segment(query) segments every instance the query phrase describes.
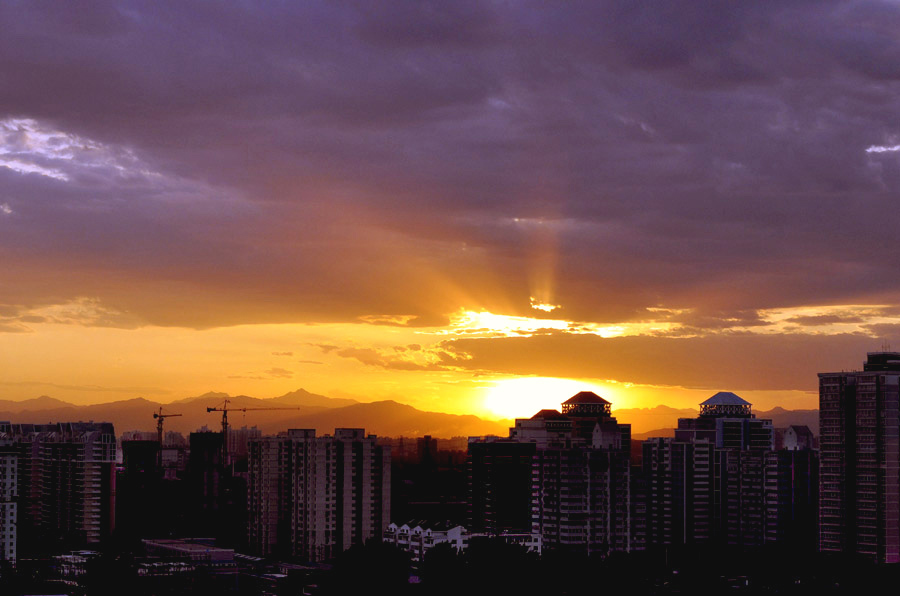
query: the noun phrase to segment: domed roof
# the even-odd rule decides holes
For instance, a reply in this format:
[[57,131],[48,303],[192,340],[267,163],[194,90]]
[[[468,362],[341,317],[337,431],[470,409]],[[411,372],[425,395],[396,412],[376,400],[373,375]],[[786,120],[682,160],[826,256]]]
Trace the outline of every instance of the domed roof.
[[589,391],[582,391],[565,401],[564,404],[609,404],[612,403],[594,393]]
[[750,406],[751,404],[737,395],[731,392],[719,392],[717,393],[700,404],[702,406],[718,406],[723,405],[746,406]]

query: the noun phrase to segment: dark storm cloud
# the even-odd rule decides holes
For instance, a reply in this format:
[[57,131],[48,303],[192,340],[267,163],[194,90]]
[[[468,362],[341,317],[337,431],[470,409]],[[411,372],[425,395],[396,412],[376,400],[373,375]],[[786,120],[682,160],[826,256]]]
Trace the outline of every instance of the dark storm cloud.
[[739,5],[694,1],[653,5],[619,2],[574,3],[382,2],[369,6],[304,3],[3,3],[0,13],[0,118],[26,119],[74,144],[74,158],[35,150],[8,137],[0,159],[31,163],[31,172],[0,167],[0,274],[18,283],[0,285],[0,302],[32,307],[89,296],[147,322],[205,327],[246,322],[353,320],[366,315],[419,316],[412,324],[436,323],[462,305],[521,314],[542,283],[562,317],[608,323],[647,318],[647,307],[689,308],[698,329],[758,325],[758,309],[815,304],[898,303],[900,253],[890,250],[900,218],[894,202],[900,187],[900,160],[896,152],[866,153],[867,147],[899,142],[900,8],[888,2],[761,2]]

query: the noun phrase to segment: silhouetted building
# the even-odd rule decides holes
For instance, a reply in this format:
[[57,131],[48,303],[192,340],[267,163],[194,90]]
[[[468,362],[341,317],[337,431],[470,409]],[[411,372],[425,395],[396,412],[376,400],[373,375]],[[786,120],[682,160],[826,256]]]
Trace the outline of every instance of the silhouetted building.
[[417,439],[417,456],[419,464],[426,468],[436,466],[437,453],[438,453],[437,439],[432,438],[429,434]]
[[900,563],[900,352],[870,352],[861,372],[819,373],[820,419],[820,468],[819,545],[822,551],[860,554],[878,562]]
[[219,514],[223,507],[224,488],[223,435],[218,432],[195,432],[190,434],[190,446],[187,475],[187,480],[190,497],[190,505],[195,524],[194,531],[196,535],[211,535],[217,525]]
[[776,487],[767,482],[775,477],[777,461],[773,449],[774,436],[771,421],[754,418],[749,402],[730,392],[719,392],[702,403],[700,416],[694,419],[680,419],[673,438],[655,438],[645,441],[643,447],[643,473],[646,483],[646,541],[648,545],[672,545],[717,544],[737,546],[762,546],[770,533],[766,526],[773,522],[768,510]]
[[776,464],[773,477],[771,466],[766,481],[769,489],[767,505],[767,541],[787,547],[796,552],[810,553],[816,550],[818,539],[819,453],[811,448],[812,440],[807,447],[785,448],[775,451]]
[[316,437],[314,430],[293,429],[282,435],[251,440],[249,454],[249,525],[250,547],[256,554],[265,555],[289,552],[292,557],[315,561],[331,559],[351,546],[373,538],[380,539],[390,517],[390,448],[378,446],[375,435],[366,436],[363,429],[338,429],[332,435]]
[[0,438],[9,441],[16,455],[18,488],[17,527],[19,549],[31,552],[60,547],[76,547],[100,543],[110,536],[115,527],[115,470],[116,442],[112,423],[72,422],[40,425],[0,423]]
[[591,392],[581,392],[562,404],[563,411],[542,410],[529,419],[517,419],[508,439],[470,440],[472,530],[498,533],[518,530],[530,516],[531,534],[539,536],[541,549],[588,553],[631,550],[630,457],[630,425],[620,424],[611,415],[611,403]]
[[532,471],[536,445],[532,442],[524,442],[508,438],[488,437],[470,440],[468,447],[468,527],[474,532],[498,534],[504,531],[530,532],[532,523]]
[[123,465],[117,477],[117,534],[128,539],[135,540],[142,537],[155,536],[160,527],[159,510],[161,473],[158,466],[159,445],[156,440],[123,440],[121,444],[123,456]]
[[[414,454],[407,452],[404,457],[396,457],[392,447],[391,457],[392,507],[391,520],[433,519],[456,525],[467,524],[467,470],[465,449],[455,451],[452,440],[440,440],[426,436],[416,440],[417,449]],[[379,444],[395,443],[379,438]]]
[[[532,532],[541,536],[542,549],[597,553],[631,550],[630,469],[630,425],[620,424],[610,415],[611,403],[591,392],[580,392],[562,404],[562,418],[552,412],[543,411],[531,419],[532,424],[541,421],[525,431],[526,421],[517,421],[516,435],[536,441],[538,446],[534,460],[532,495]],[[547,430],[544,434],[540,429],[541,424]],[[568,430],[564,428],[566,420],[570,426]]]
[[243,426],[240,428],[230,427],[228,430],[228,450],[231,464],[237,469],[242,471],[246,471],[246,464],[248,457],[248,450],[249,442],[262,436],[261,431],[255,426],[251,427]]

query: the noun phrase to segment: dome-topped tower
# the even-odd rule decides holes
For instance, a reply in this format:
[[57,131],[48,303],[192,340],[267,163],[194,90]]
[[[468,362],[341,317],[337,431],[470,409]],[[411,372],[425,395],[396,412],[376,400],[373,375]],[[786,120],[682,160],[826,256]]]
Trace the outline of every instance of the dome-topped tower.
[[562,403],[562,413],[569,416],[611,416],[611,403],[603,398],[592,392],[588,391],[582,391]]
[[731,392],[719,392],[700,404],[701,408],[701,416],[716,417],[751,417],[751,404],[737,395]]

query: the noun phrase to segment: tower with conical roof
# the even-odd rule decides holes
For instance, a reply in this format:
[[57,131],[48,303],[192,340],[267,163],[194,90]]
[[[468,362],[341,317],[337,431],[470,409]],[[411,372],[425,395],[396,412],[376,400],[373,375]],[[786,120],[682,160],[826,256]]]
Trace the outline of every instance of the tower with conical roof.
[[[470,523],[475,527],[497,527],[498,512],[526,512],[530,517],[531,531],[545,550],[586,554],[631,550],[630,467],[630,424],[620,424],[612,415],[610,402],[592,392],[583,391],[561,403],[561,410],[545,409],[526,419],[517,419],[507,439],[469,439],[470,492]],[[523,457],[529,457],[528,468],[521,467]],[[527,490],[519,488],[526,481]]]
[[734,393],[720,392],[701,402],[699,417],[679,419],[674,438],[652,438],[643,443],[643,473],[647,483],[647,539],[650,544],[716,544],[740,546],[761,546],[767,539],[767,505],[766,480],[767,466],[775,465],[771,458],[774,437],[771,420],[758,419],[751,413],[752,405]]
[[630,485],[630,425],[619,423],[612,415],[609,401],[590,391],[582,391],[561,403],[561,411],[543,410],[530,419],[519,419],[510,433],[511,438],[537,443],[532,468],[531,508],[533,533],[539,534],[544,550],[587,553],[631,550]]
[[582,391],[562,403],[562,411],[563,415],[581,417],[586,416],[611,417],[611,403],[593,392],[587,391]]
[[748,418],[752,417],[751,409],[752,405],[741,397],[731,392],[719,392],[701,403],[701,416],[710,417],[731,417]]
[[774,447],[774,433],[771,420],[765,419],[757,419],[752,412],[752,404],[732,392],[718,392],[700,404],[700,415],[696,418],[687,418],[679,419],[675,435],[678,439],[692,441],[703,439],[711,441],[718,448],[761,450],[771,451]]

